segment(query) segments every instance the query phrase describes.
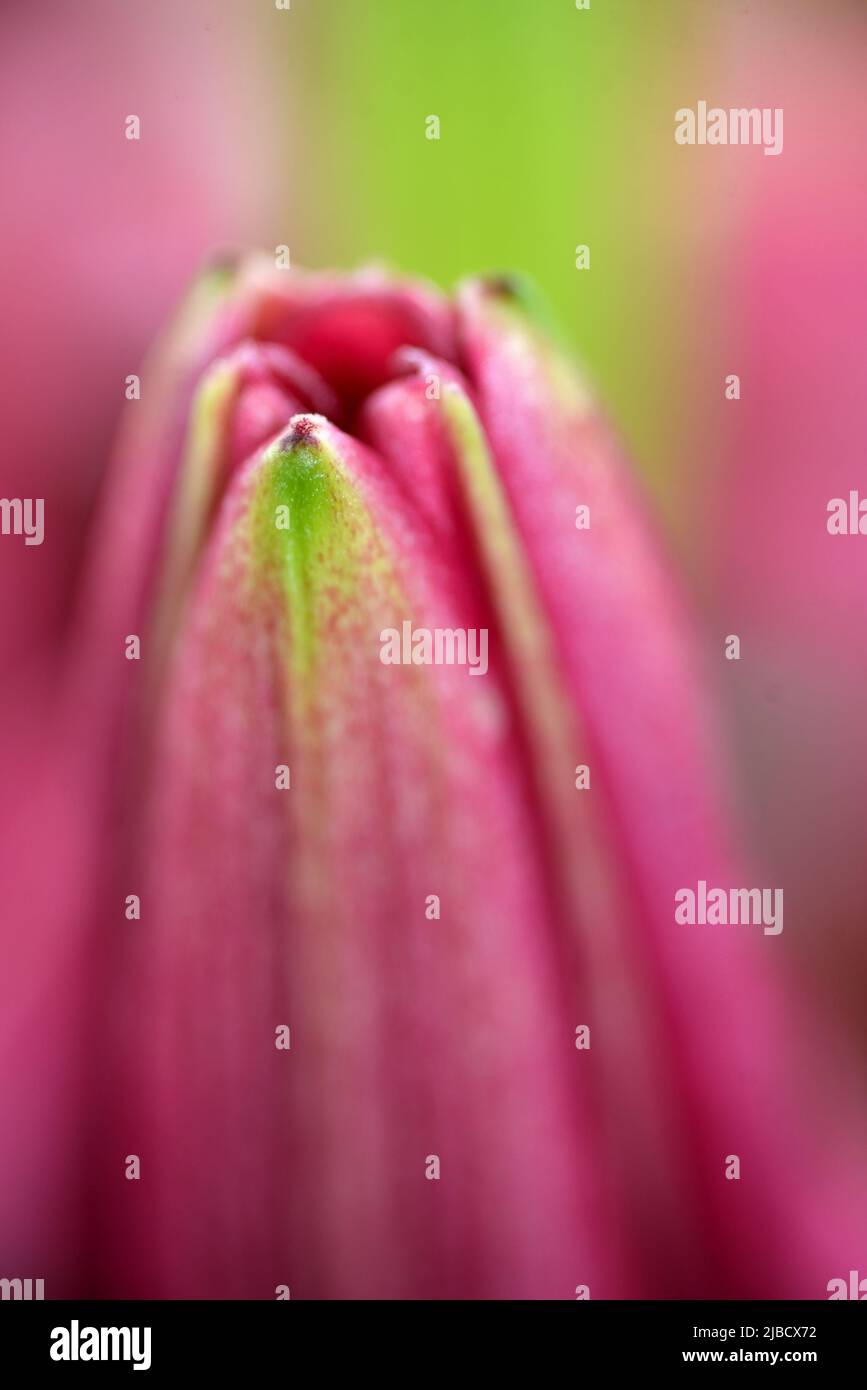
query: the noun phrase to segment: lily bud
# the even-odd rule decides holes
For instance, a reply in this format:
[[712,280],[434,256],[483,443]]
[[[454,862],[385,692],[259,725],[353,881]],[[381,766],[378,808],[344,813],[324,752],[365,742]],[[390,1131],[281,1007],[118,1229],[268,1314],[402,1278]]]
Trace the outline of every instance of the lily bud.
[[[101,1185],[119,1151],[142,1155],[142,1183],[121,1184],[100,1238],[101,1282],[115,1295],[229,1297],[396,1298],[569,1298],[582,1285],[595,1297],[822,1297],[826,1278],[856,1258],[854,1190],[844,1144],[831,1168],[787,1095],[796,1053],[766,958],[774,943],[758,926],[686,926],[675,919],[676,894],[701,882],[735,889],[743,875],[728,847],[706,703],[681,602],[634,481],[584,382],[506,281],[470,281],[454,299],[378,271],[337,277],[270,270],[252,261],[223,276],[165,351],[120,454],[84,603],[78,698],[90,711],[80,737],[108,750],[98,797],[114,816],[101,881],[100,955],[109,1003],[99,1036],[112,1040],[99,1091],[112,1099],[89,1162]],[[141,919],[117,928],[122,892],[140,893]],[[121,659],[126,634],[140,636],[140,662]],[[739,1156],[743,1179],[726,1180],[728,1156]]]

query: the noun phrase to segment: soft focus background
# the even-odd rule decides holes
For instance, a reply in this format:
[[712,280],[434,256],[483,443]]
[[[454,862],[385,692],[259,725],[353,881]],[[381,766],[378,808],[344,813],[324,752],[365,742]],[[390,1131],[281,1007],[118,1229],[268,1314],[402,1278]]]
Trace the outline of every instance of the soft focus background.
[[[594,0],[585,12],[568,0],[297,0],[284,12],[268,0],[83,0],[76,4],[7,0],[0,13],[0,161],[3,171],[5,252],[0,262],[0,367],[4,420],[2,496],[45,496],[46,544],[0,543],[4,835],[17,818],[44,742],[41,732],[113,432],[124,409],[123,386],[196,268],[239,244],[289,245],[294,263],[324,268],[377,259],[447,284],[476,269],[519,269],[538,281],[566,335],[586,363],[649,488],[691,591],[739,801],[741,834],[763,881],[785,887],[787,929],[773,947],[779,966],[807,983],[818,1008],[858,1044],[867,1070],[864,807],[867,779],[867,538],[827,536],[827,500],[867,486],[867,89],[867,13],[853,0],[665,0]],[[675,110],[705,100],[711,105],[784,108],[784,153],[774,159],[755,147],[679,147],[673,139]],[[62,1093],[73,1061],[46,1041],[46,1065]],[[741,635],[741,662],[724,660],[724,637]],[[724,400],[726,374],[740,374],[741,400]],[[128,114],[141,117],[141,141],[123,138]],[[575,269],[576,244],[590,246],[590,269]],[[424,139],[427,116],[440,117],[441,140]]]

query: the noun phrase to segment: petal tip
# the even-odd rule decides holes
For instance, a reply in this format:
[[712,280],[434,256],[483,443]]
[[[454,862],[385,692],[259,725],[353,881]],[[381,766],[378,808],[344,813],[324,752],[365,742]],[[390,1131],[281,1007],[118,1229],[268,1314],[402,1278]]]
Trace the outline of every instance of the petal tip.
[[281,437],[278,443],[278,452],[287,453],[302,445],[309,448],[317,446],[320,442],[320,430],[327,422],[324,416],[313,413],[300,413],[291,418],[288,429]]

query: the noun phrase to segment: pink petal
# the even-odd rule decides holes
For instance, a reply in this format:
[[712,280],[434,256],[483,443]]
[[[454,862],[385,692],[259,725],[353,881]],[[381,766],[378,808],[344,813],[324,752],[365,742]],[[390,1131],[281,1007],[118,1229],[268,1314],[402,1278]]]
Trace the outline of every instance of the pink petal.
[[[774,938],[746,941],[743,928],[683,927],[673,921],[674,893],[702,879],[722,887],[753,886],[750,872],[729,857],[720,824],[718,781],[702,714],[707,706],[691,658],[692,636],[608,431],[576,375],[506,294],[472,283],[462,294],[461,338],[511,514],[548,619],[566,686],[586,722],[589,762],[598,773],[592,794],[617,838],[620,872],[628,871],[627,959],[644,982],[658,1019],[658,1063],[663,1084],[671,1085],[688,1168],[676,1180],[697,1208],[684,1218],[703,1231],[704,1258],[714,1251],[712,1268],[691,1270],[692,1288],[731,1289],[740,1295],[822,1297],[826,1279],[852,1252],[851,1222],[864,1231],[864,1204],[856,1192],[852,1151],[844,1136],[811,1095],[815,1125],[812,1134],[788,1096],[790,1066],[816,1064],[800,1052],[758,950],[772,948]],[[723,1156],[737,1152],[750,1167],[749,1181],[722,1182]],[[575,530],[574,515],[578,504],[590,506],[591,529]],[[759,1250],[754,1234],[759,1219],[764,1232]]]
[[[628,1286],[604,1165],[591,1140],[590,1088],[572,1044],[574,1024],[561,999],[557,958],[545,928],[547,895],[515,728],[496,667],[477,680],[460,667],[386,667],[379,660],[381,629],[402,623],[459,626],[474,615],[460,609],[461,576],[443,584],[429,539],[406,508],[378,457],[323,421],[301,417],[286,444],[252,461],[231,486],[179,639],[153,765],[157,770],[145,865],[150,926],[123,966],[124,996],[140,972],[145,978],[142,1017],[152,1019],[139,1060],[146,1110],[133,1087],[126,1133],[139,1126],[155,1170],[143,1222],[153,1238],[154,1265],[142,1275],[170,1293],[264,1296],[286,1282],[298,1297],[568,1297],[578,1281],[613,1291]],[[277,497],[291,498],[293,529],[281,539],[271,510]],[[291,1026],[292,1051],[275,1050],[274,1029]],[[275,790],[276,765],[291,766],[291,790]],[[424,1179],[429,1154],[442,1159],[442,1181]],[[440,895],[442,920],[425,919],[425,900]]]

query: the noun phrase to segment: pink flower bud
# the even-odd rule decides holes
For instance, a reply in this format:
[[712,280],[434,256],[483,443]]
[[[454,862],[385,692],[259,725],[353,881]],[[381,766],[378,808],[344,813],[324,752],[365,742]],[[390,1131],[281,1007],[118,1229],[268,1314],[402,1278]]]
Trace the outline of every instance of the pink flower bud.
[[[97,1285],[111,1294],[270,1298],[278,1284],[305,1298],[570,1298],[581,1284],[595,1297],[822,1297],[827,1279],[857,1260],[864,1226],[846,1144],[812,1106],[810,1063],[798,1054],[773,981],[773,938],[760,924],[685,925],[674,916],[679,890],[753,886],[728,847],[706,705],[679,596],[620,450],[580,378],[505,282],[473,281],[454,300],[381,272],[322,277],[249,264],[232,273],[203,312],[198,305],[153,370],[134,433],[123,442],[82,605],[80,659],[71,698],[84,715],[77,737],[92,754],[88,811],[101,807],[92,1085],[107,1107],[87,1159],[109,1211],[96,1239]],[[116,1181],[123,1153],[141,1155],[141,1182]],[[118,920],[126,893],[140,895],[141,920]],[[140,637],[140,660],[123,660],[127,635]]]

